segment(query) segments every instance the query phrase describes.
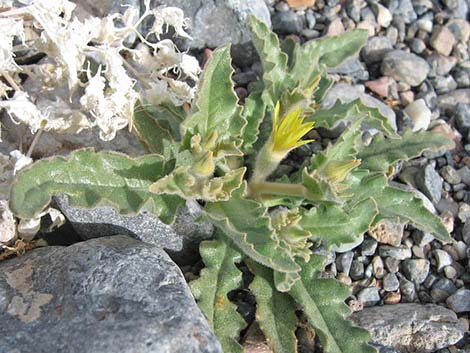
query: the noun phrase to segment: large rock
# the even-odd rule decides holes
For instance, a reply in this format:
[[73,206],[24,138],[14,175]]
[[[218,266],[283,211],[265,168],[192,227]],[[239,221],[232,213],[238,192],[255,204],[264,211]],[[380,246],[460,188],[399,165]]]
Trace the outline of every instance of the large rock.
[[91,209],[70,207],[66,196],[62,195],[54,197],[54,201],[78,234],[85,240],[95,238],[120,234],[128,235],[145,242],[168,250],[173,259],[180,264],[186,264],[194,260],[198,255],[198,245],[201,241],[212,237],[213,226],[210,222],[204,221],[197,222],[196,219],[200,217],[202,213],[200,206],[195,202],[188,202],[186,206],[179,210],[174,224],[168,226],[150,213],[144,212],[131,216],[121,215],[114,208],[107,206],[101,206]]
[[218,353],[223,351],[194,301],[182,275],[178,268],[163,251],[156,247],[124,236],[117,236],[92,240],[67,247],[49,247],[37,249],[21,257],[2,262],[0,268],[0,352],[6,352],[131,353],[169,352],[174,353]]
[[428,352],[433,352],[456,343],[464,336],[465,330],[462,324],[458,319],[455,313],[441,306],[430,304],[425,305],[417,304],[398,304],[378,307],[365,308],[364,310],[352,314],[351,319],[357,325],[370,331],[372,343],[383,346],[392,347],[403,353],[412,352],[419,353]]
[[155,0],[151,0],[151,7],[155,7],[164,5],[178,7],[183,9],[185,15],[189,20],[190,32],[192,39],[189,43],[190,48],[200,49],[208,47],[214,48],[231,43],[233,56],[238,65],[244,64],[248,66],[253,62],[254,49],[250,43],[251,37],[246,24],[247,16],[251,14],[271,26],[271,22],[269,10],[264,0]]

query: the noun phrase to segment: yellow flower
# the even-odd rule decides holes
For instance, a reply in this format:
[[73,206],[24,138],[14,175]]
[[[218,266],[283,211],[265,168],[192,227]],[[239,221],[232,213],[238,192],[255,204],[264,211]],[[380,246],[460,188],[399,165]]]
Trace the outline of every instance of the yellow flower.
[[271,137],[273,145],[273,152],[277,153],[281,153],[284,155],[293,149],[313,141],[314,140],[301,140],[301,138],[307,134],[315,124],[311,122],[304,123],[304,117],[301,116],[301,108],[297,109],[289,113],[281,119],[279,117],[280,107],[280,103],[277,102],[274,112]]

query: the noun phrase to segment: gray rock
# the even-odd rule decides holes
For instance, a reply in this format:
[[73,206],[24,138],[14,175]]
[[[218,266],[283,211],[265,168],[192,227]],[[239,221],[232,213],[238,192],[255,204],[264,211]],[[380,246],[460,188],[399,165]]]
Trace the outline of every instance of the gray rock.
[[438,96],[438,107],[444,111],[444,112],[453,113],[458,103],[470,105],[470,88],[467,89],[457,89],[447,94]]
[[468,289],[462,288],[458,290],[453,294],[446,299],[446,303],[450,309],[457,313],[465,312],[469,312],[470,310],[470,290]]
[[434,240],[436,238],[430,233],[424,232],[420,230],[414,230],[412,234],[412,237],[414,241],[417,246],[422,247]]
[[338,74],[347,76],[354,81],[360,80],[363,81],[369,79],[369,74],[363,63],[357,58],[349,58],[342,63],[338,66],[333,68],[328,68],[328,72],[332,74]]
[[380,301],[379,289],[376,287],[370,287],[362,289],[357,296],[358,300],[362,302],[364,306],[365,307],[372,306],[376,304]]
[[0,303],[4,303],[0,315],[2,326],[0,338],[1,352],[40,352],[99,353],[192,352],[222,353],[221,348],[196,304],[179,269],[161,249],[125,236],[115,236],[81,242],[68,247],[47,247],[34,250],[21,257],[2,262],[0,266]]
[[363,242],[361,245],[361,254],[364,256],[373,256],[377,248],[378,243],[377,240],[376,240],[369,236],[365,237]]
[[193,261],[198,254],[198,245],[201,241],[212,237],[213,227],[210,222],[196,222],[202,211],[199,205],[194,202],[188,202],[186,207],[179,210],[175,223],[171,225],[165,224],[150,213],[142,212],[133,216],[120,215],[114,208],[107,206],[100,206],[93,209],[76,208],[69,206],[67,197],[62,195],[54,198],[55,203],[72,225],[75,231],[84,239],[88,239],[119,234],[128,235],[145,242],[166,249],[178,263],[185,264]]
[[439,170],[440,174],[444,179],[446,181],[450,184],[455,185],[460,183],[461,181],[461,177],[457,171],[453,167],[449,166],[445,166]]
[[355,254],[351,251],[340,254],[340,255],[337,256],[336,261],[337,271],[342,272],[347,276],[349,276],[349,274],[351,267],[354,255]]
[[413,52],[417,54],[421,54],[426,48],[426,44],[422,39],[418,38],[413,38],[413,39],[410,46]]
[[462,19],[466,20],[469,13],[469,5],[468,1],[464,0],[445,0],[443,1],[449,10],[450,9],[452,12],[452,17],[462,18]]
[[458,170],[458,172],[459,174],[463,183],[464,183],[468,186],[470,186],[470,168],[469,168],[466,166],[463,167]]
[[382,258],[378,256],[374,256],[374,257],[371,262],[372,267],[373,269],[373,273],[375,278],[379,279],[383,278],[384,274],[385,274],[384,265]]
[[301,32],[304,26],[304,19],[293,11],[291,10],[284,12],[277,12],[272,18],[272,22],[273,30],[278,33],[285,34],[297,34]]
[[432,35],[430,39],[430,45],[440,54],[447,56],[449,56],[452,51],[454,45],[456,40],[453,34],[448,27],[438,26],[434,28]]
[[411,258],[411,249],[403,245],[398,247],[395,247],[386,245],[383,245],[379,246],[379,255],[382,257],[391,257],[400,260]]
[[422,191],[434,204],[438,203],[441,197],[442,182],[441,178],[437,172],[431,164],[428,164],[425,168],[420,170],[416,175],[416,183],[420,191]]
[[437,263],[437,270],[438,272],[442,271],[444,267],[452,264],[453,260],[452,256],[445,251],[440,249],[437,249],[433,251],[433,255]]
[[432,297],[435,301],[440,302],[444,301],[451,295],[455,293],[457,289],[453,282],[450,280],[446,278],[441,278],[432,285],[431,294]]
[[376,63],[381,61],[387,52],[393,50],[393,45],[390,39],[386,37],[380,36],[375,36],[370,38],[369,38],[367,42],[361,51],[361,56],[362,60],[368,64]]
[[462,134],[465,135],[470,131],[470,105],[458,103],[456,107],[455,114],[455,120],[457,127]]
[[456,89],[458,85],[457,84],[457,83],[452,76],[449,75],[444,77],[442,76],[438,76],[432,80],[432,83],[434,88],[438,95],[439,94],[444,94]]
[[384,276],[383,281],[383,289],[386,291],[392,292],[397,290],[398,289],[400,284],[398,279],[396,275],[393,273],[388,273]]
[[394,111],[388,106],[381,101],[365,93],[365,87],[361,85],[356,85],[352,86],[345,83],[336,83],[330,90],[325,97],[322,103],[322,108],[330,108],[339,99],[342,103],[347,103],[359,98],[361,99],[364,105],[374,108],[378,108],[382,115],[386,116],[392,128],[396,129],[396,117]]
[[431,112],[425,103],[424,99],[417,99],[411,103],[406,107],[404,111],[408,117],[412,120],[413,124],[412,131],[416,132],[417,131],[422,130],[426,131],[430,125],[431,119]]
[[411,0],[392,0],[388,2],[388,9],[392,12],[394,19],[398,18],[403,20],[407,24],[414,22],[417,18],[417,14],[414,10]]
[[429,274],[430,264],[428,260],[422,259],[407,259],[402,262],[402,266],[403,272],[408,279],[413,282],[419,284],[423,282]]
[[387,270],[392,273],[397,273],[399,270],[400,260],[397,259],[393,257],[386,257],[384,262]]
[[458,65],[452,72],[452,74],[455,79],[457,83],[459,88],[465,88],[470,87],[470,67],[466,67],[461,65]]
[[383,75],[390,76],[396,80],[404,82],[412,86],[416,86],[422,83],[426,78],[429,72],[430,68],[426,61],[418,56],[401,50],[394,50],[386,53],[383,59],[381,70]]
[[470,218],[470,205],[466,203],[461,203],[458,213],[458,217],[462,223],[466,223]]
[[130,5],[135,8],[141,9],[140,0],[124,0],[120,1],[104,0],[71,0],[77,4],[77,11],[85,11],[89,14],[99,17],[104,17],[110,14],[117,13],[124,13],[128,7],[125,5]]
[[411,303],[417,301],[417,295],[416,288],[413,282],[410,281],[405,278],[400,274],[398,274],[400,284],[400,288],[402,297],[402,302],[409,303]]
[[350,271],[350,276],[353,280],[357,280],[362,279],[362,278],[364,275],[364,264],[356,259],[352,263]]
[[464,328],[462,323],[458,319],[455,313],[441,306],[430,304],[425,305],[417,304],[397,304],[378,307],[367,308],[359,312],[353,313],[350,317],[355,324],[370,331],[372,335],[371,341],[376,344],[392,347],[401,352],[433,352],[437,350],[454,344],[462,338],[464,334]]
[[[232,52],[237,65],[242,66],[241,64],[249,65],[253,62],[238,62],[237,58],[253,61],[254,53],[253,48],[250,43],[250,34],[247,28],[246,23],[247,16],[251,14],[271,26],[271,21],[268,7],[263,0],[246,0],[246,1],[234,0],[151,0],[151,7],[157,7],[163,5],[178,7],[182,9],[185,15],[189,20],[192,40],[188,43],[190,47],[195,49],[214,48],[224,45],[228,43],[233,43]],[[242,52],[249,50],[248,55]]]

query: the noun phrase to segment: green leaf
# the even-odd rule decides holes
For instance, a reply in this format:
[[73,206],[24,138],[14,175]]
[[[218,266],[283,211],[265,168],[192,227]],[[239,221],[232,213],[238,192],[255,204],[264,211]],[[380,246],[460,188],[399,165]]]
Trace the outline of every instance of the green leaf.
[[260,130],[260,126],[265,116],[266,106],[262,99],[262,92],[256,91],[258,92],[252,92],[246,100],[243,112],[243,116],[247,122],[247,125],[244,130],[243,135],[243,144],[242,149],[245,154],[252,154],[254,151],[253,144],[257,141]]
[[314,327],[322,345],[325,353],[372,353],[377,351],[366,343],[369,341],[369,335],[367,331],[354,326],[346,318],[351,312],[344,302],[350,294],[349,287],[333,279],[324,279],[320,278],[321,272],[324,268],[325,259],[321,256],[313,254],[309,262],[302,264],[301,280],[297,281],[289,293],[303,308],[305,314],[310,324]]
[[247,256],[260,263],[266,266],[282,272],[298,272],[300,268],[286,249],[282,247],[280,241],[276,238],[267,213],[267,209],[260,203],[245,198],[246,183],[232,194],[230,201],[210,203],[206,206],[205,210],[207,217],[233,241]]
[[237,311],[237,306],[228,300],[227,293],[242,286],[242,274],[238,269],[235,264],[241,261],[242,257],[240,253],[231,245],[229,240],[222,236],[218,235],[215,240],[201,242],[200,247],[200,253],[206,267],[201,271],[200,278],[191,282],[190,285],[191,290],[201,310],[204,314],[211,328],[220,342],[225,353],[243,353],[243,348],[238,342],[239,333],[246,326],[246,322]]
[[349,208],[354,209],[358,203],[371,197],[376,201],[380,216],[384,218],[397,219],[402,222],[409,222],[415,227],[423,231],[431,233],[437,238],[444,242],[448,242],[452,241],[448,232],[439,218],[427,209],[423,204],[422,200],[414,196],[414,194],[388,185],[387,179],[382,175],[375,175],[365,176],[357,186],[351,188],[351,192],[355,196],[348,202]]
[[367,38],[367,31],[360,30],[356,30],[337,36],[327,37],[308,42],[304,45],[295,51],[295,57],[293,66],[289,73],[290,88],[298,86],[307,87],[314,77],[318,74],[320,69],[319,65],[324,65],[327,67],[334,67],[339,65],[346,59],[356,54],[366,42]]
[[272,270],[267,268],[252,261],[247,261],[248,266],[255,277],[253,281],[250,285],[250,289],[255,296],[257,305],[256,310],[256,318],[266,338],[269,345],[275,353],[297,353],[297,344],[295,335],[296,323],[296,304],[288,294],[277,291],[274,283]]
[[322,240],[328,250],[334,246],[338,247],[344,244],[353,243],[368,230],[371,224],[378,212],[376,204],[373,199],[369,198],[354,205],[350,212],[345,212],[341,207],[333,205],[329,206],[322,205],[304,212],[299,224],[303,229],[310,232],[314,238]]
[[154,214],[167,223],[174,221],[176,209],[185,202],[179,196],[151,194],[148,190],[152,183],[168,174],[174,167],[173,163],[167,162],[159,155],[147,155],[143,157],[132,159],[123,154],[112,152],[95,152],[91,149],[84,149],[72,152],[68,157],[54,157],[41,160],[26,168],[20,172],[13,183],[10,198],[10,208],[20,218],[32,218],[38,215],[49,203],[52,195],[65,194],[69,196],[70,205],[76,207],[86,207],[90,208],[102,204],[108,204],[114,207],[121,213],[125,214],[138,213],[141,208],[148,204],[152,206]]
[[209,202],[224,201],[228,201],[233,191],[239,188],[243,180],[246,168],[241,168],[231,171],[220,177],[200,179],[191,175],[189,166],[177,167],[172,173],[158,180],[149,187],[149,191],[156,194],[177,195],[186,199],[197,199]]
[[453,142],[440,133],[436,133],[423,131],[416,132],[406,131],[400,139],[386,139],[378,133],[368,146],[362,146],[357,156],[362,160],[360,168],[380,172],[386,172],[391,164],[401,160],[407,160],[419,156],[424,150],[431,150],[435,151],[444,148],[448,149],[453,147]]
[[278,38],[269,28],[266,24],[252,15],[248,17],[248,26],[251,32],[252,41],[260,57],[264,72],[263,79],[265,86],[265,90],[263,93],[263,99],[266,105],[273,108],[283,92],[283,86],[287,73],[287,64],[288,58],[286,54],[281,50]]
[[316,111],[308,117],[307,116],[306,121],[314,121],[316,127],[324,127],[331,130],[339,121],[349,122],[353,122],[364,119],[368,126],[383,132],[386,135],[393,138],[399,137],[385,116],[383,116],[378,108],[374,108],[364,105],[359,98],[348,103],[343,103],[338,99],[331,108],[323,108]]
[[179,124],[184,120],[184,111],[179,107],[166,105],[151,107],[140,103],[136,105],[133,117],[133,130],[139,138],[142,143],[150,153],[154,153],[163,154],[165,149],[164,140],[168,141],[172,143],[176,140],[180,140],[179,131]]
[[205,68],[200,81],[197,97],[193,105],[194,109],[192,113],[183,123],[183,128],[190,132],[191,136],[199,133],[205,142],[214,131],[218,136],[218,141],[226,140],[233,141],[240,136],[246,123],[240,114],[242,110],[238,104],[238,99],[234,91],[231,77],[233,70],[231,66],[230,51],[230,47],[226,46],[215,50]]

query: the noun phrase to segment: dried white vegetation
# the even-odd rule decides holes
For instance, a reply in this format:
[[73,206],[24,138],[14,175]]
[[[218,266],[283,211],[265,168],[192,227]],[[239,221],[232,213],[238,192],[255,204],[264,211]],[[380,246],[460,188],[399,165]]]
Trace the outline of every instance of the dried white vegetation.
[[[98,128],[101,139],[108,141],[114,138],[117,131],[126,127],[132,128],[132,116],[137,100],[154,105],[169,102],[176,105],[181,105],[192,100],[200,71],[199,64],[195,58],[179,51],[170,39],[160,40],[161,35],[173,28],[177,36],[189,38],[186,21],[182,10],[172,7],[151,9],[147,0],[144,13],[140,16],[140,10],[129,6],[123,14],[112,14],[103,18],[91,17],[80,19],[74,15],[75,4],[65,0],[23,0],[24,7],[14,8],[11,1],[0,0],[0,110],[4,109],[14,122],[27,125],[33,134],[48,131],[59,133],[78,133],[85,129]],[[16,151],[10,156],[0,155],[0,200],[6,200],[10,183],[15,172],[25,164],[29,157],[29,152],[25,156]],[[20,221],[15,231],[5,203],[0,211],[0,223],[9,224],[11,237],[1,238],[0,242],[12,237],[23,229],[29,236],[37,231],[40,220]],[[43,58],[33,64],[24,64],[14,56],[26,53],[30,57],[37,54]],[[138,31],[146,19],[154,20],[152,26],[145,36]],[[150,35],[155,35],[157,41],[149,41]]]

